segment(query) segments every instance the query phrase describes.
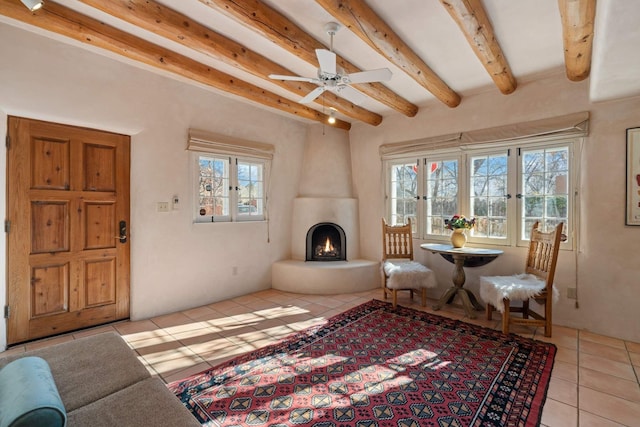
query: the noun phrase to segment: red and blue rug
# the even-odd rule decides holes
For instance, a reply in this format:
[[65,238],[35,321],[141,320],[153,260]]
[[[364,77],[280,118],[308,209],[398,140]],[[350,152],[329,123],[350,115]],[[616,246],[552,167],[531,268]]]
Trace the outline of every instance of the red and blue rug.
[[555,345],[529,339],[402,307],[392,309],[391,304],[374,300],[329,319],[326,325],[311,328],[291,336],[278,343],[244,355],[186,379],[168,385],[202,424],[208,426],[411,427],[428,426],[451,427],[484,426],[537,426],[540,422],[556,351]]

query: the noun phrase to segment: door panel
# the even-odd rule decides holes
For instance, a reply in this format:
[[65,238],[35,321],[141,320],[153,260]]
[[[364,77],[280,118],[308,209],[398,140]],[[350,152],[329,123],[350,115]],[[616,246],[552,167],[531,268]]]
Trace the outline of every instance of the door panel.
[[89,202],[84,204],[84,209],[82,209],[84,216],[85,231],[84,232],[85,237],[84,250],[94,249],[115,248],[117,240],[115,238],[118,234],[116,220],[116,207],[114,203],[108,202]]
[[116,164],[115,147],[98,146],[87,143],[84,147],[84,166],[85,176],[83,189],[87,191],[115,191],[116,173]]
[[7,335],[9,344],[17,343],[129,317],[129,241],[120,239],[120,221],[129,224],[129,137],[111,133],[20,118],[9,117],[9,125],[7,218],[10,222],[8,241],[8,301],[10,309]]
[[115,303],[116,291],[116,287],[114,286],[115,280],[116,265],[115,258],[109,259],[92,260],[85,263],[85,306],[89,307]]
[[69,188],[70,176],[70,140],[57,140],[37,137],[32,139],[31,148],[31,188],[36,189],[58,189],[63,190]]
[[31,287],[32,291],[31,300],[31,310],[33,318],[63,313],[68,312],[69,278],[69,263],[64,264],[36,267],[32,269],[32,280]]
[[69,250],[69,203],[66,201],[40,201],[36,200],[31,202],[31,254],[44,253],[65,252]]

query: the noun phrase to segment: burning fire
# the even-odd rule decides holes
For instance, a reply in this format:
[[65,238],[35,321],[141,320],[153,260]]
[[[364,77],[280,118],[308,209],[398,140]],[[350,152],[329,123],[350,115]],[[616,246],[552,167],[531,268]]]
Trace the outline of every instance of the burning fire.
[[327,237],[326,242],[324,247],[324,251],[325,253],[329,253],[333,251],[334,251],[334,247],[333,247],[329,238],[330,237]]
[[340,251],[340,246],[336,247],[332,242],[331,237],[327,236],[325,240],[325,236],[318,236],[318,240],[314,244],[314,255],[320,259],[324,260],[328,260],[339,259]]

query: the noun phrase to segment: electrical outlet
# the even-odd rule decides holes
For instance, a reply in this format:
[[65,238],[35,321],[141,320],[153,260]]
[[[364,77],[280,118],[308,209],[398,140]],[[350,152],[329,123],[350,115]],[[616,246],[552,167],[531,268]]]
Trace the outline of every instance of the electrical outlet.
[[179,210],[179,197],[178,195],[174,195],[172,198],[172,210]]
[[577,288],[567,288],[567,298],[572,299],[577,299]]
[[158,202],[157,205],[157,212],[169,212],[169,202]]

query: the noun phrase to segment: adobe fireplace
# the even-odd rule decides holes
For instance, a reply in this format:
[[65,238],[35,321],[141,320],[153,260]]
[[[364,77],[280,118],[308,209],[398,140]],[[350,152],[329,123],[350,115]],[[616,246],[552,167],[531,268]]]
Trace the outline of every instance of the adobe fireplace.
[[[360,258],[359,200],[353,197],[350,150],[351,145],[348,134],[341,130],[314,125],[306,127],[308,131],[303,163],[300,173],[298,195],[293,201],[291,216],[291,258],[274,262],[272,269],[272,288],[286,292],[307,294],[330,295],[369,291],[380,287],[380,262]],[[347,241],[349,252],[347,256]]]
[[327,222],[323,222],[313,226],[308,230],[306,238],[306,261],[346,261],[346,238],[344,230],[338,224]]

